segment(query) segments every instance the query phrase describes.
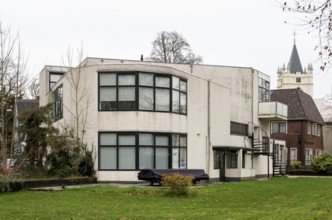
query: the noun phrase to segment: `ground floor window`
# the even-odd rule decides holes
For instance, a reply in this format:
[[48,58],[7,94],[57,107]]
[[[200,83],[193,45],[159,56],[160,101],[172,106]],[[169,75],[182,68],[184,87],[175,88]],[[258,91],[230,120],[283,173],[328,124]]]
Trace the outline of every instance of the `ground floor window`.
[[305,151],[305,164],[306,166],[310,165],[313,158],[313,153],[312,149],[306,148]]
[[297,148],[290,148],[290,164],[293,165],[293,163],[297,161]]
[[99,170],[130,170],[153,169],[187,169],[187,134],[158,133],[150,133],[140,132],[136,133],[122,132],[99,132]]
[[236,151],[231,151],[230,153],[229,151],[228,160],[228,167],[226,168],[237,168],[238,166],[238,155]]

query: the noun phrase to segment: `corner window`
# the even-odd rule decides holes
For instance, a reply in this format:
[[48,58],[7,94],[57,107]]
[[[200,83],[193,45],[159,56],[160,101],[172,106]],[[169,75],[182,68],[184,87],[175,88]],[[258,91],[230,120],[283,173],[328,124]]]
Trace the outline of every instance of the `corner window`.
[[166,74],[160,74],[136,72],[131,73],[125,72],[118,73],[99,73],[99,111],[147,111],[168,112],[172,112],[182,114],[187,114],[187,82],[177,77]]
[[269,79],[268,77],[262,74],[261,74],[259,78],[258,79],[258,93],[259,97],[258,97],[260,102],[266,102],[270,100],[270,82],[268,81]]
[[99,132],[99,170],[129,170],[152,169],[187,169],[187,136],[182,134],[158,133],[141,133],[113,132]]
[[55,121],[60,119],[63,118],[63,87],[61,84],[53,93],[53,111],[54,119]]
[[50,72],[49,75],[49,90],[51,90],[51,89],[62,77],[64,73],[62,72]]
[[286,133],[286,122],[272,122],[271,128],[271,132],[272,134],[281,133]]

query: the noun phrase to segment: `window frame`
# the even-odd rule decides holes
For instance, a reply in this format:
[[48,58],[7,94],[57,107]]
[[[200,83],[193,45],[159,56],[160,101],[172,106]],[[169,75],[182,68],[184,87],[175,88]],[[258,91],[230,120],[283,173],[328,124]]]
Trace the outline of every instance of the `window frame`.
[[[49,72],[49,91],[51,91],[51,90],[56,83],[63,77],[64,73],[65,72],[58,72],[53,71]],[[52,75],[55,76],[53,75],[62,76],[56,81],[51,81]]]
[[[271,124],[271,132],[269,133],[274,134],[287,134],[287,121],[272,121]],[[285,126],[285,131],[281,132],[281,124],[284,124]],[[274,125],[277,124],[278,128],[277,126],[277,130],[274,129]]]
[[[167,149],[167,153],[168,153],[167,157],[168,168],[159,168],[162,169],[187,169],[187,165],[188,161],[187,162],[188,150],[187,145],[188,139],[187,134],[179,133],[173,133],[151,132],[125,132],[121,131],[119,132],[107,131],[98,132],[98,171],[138,171],[144,169],[157,169],[157,156],[158,158],[157,151],[159,149]],[[132,169],[121,169],[119,165],[120,161],[119,150],[125,147],[131,147],[135,148],[134,159],[135,157],[135,167]],[[101,163],[104,161],[101,161],[101,148],[112,148],[116,150],[115,154],[116,162],[116,167],[113,169],[101,168]],[[140,149],[144,147],[153,148],[153,167],[149,168],[140,168]],[[121,146],[119,143],[119,136],[127,136],[129,135],[135,135],[135,144],[128,146]],[[101,144],[101,134],[116,134],[116,141],[115,145],[109,144]],[[148,145],[140,144],[140,134],[151,134],[153,137],[153,145]],[[186,141],[186,146],[173,146],[172,139],[173,135],[179,135],[179,137],[185,137]],[[173,157],[172,152],[174,148],[179,148],[179,158],[177,158],[179,162],[179,168],[173,168]],[[185,150],[186,166],[181,168],[180,159],[180,148]],[[168,141],[168,145],[157,145],[157,137],[167,137]]]
[[[175,75],[169,74],[165,74],[152,72],[132,71],[99,71],[98,74],[98,111],[104,112],[115,111],[138,111],[159,112],[174,113],[178,114],[187,115],[188,103],[188,84],[187,79]],[[131,109],[119,109],[119,87],[134,87],[135,94],[134,107]],[[102,88],[115,88],[116,93],[115,96],[115,103],[113,108],[110,102],[110,108],[102,108],[101,93]],[[149,110],[149,106],[145,109],[140,107],[141,92],[144,88],[147,89],[151,89],[153,97],[152,100],[152,105]],[[157,109],[157,99],[158,91],[168,91],[168,95],[169,101],[167,110]],[[135,85],[127,86],[119,85],[119,76],[123,75],[135,75]],[[102,74],[115,74],[116,80],[116,85],[101,85],[100,79]],[[140,74],[151,74],[153,79],[153,85],[148,85],[140,84]],[[165,78],[169,79],[169,87],[161,86],[157,85],[157,78]],[[179,93],[178,101],[179,105],[178,110],[174,109],[173,102],[173,95]],[[175,77],[179,83],[179,89],[173,88],[173,84]],[[185,85],[185,89],[182,89],[183,85]]]
[[53,102],[53,115],[54,121],[57,121],[63,118],[63,84],[61,84],[52,92]]

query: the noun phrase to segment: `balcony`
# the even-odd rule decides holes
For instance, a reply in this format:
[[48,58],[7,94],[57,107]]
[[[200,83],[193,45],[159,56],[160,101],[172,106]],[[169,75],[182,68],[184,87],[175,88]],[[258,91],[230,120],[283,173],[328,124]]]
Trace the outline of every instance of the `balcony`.
[[278,120],[287,120],[288,112],[288,106],[279,102],[260,102],[259,104],[258,113],[258,117],[259,119]]

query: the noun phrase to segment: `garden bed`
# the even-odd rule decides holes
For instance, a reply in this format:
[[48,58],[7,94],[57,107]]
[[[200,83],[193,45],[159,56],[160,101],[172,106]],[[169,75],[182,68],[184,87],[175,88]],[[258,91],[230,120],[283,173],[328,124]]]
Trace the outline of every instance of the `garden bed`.
[[18,191],[22,189],[23,187],[24,189],[31,188],[47,187],[52,186],[59,186],[80,185],[93,184],[97,183],[97,178],[93,177],[80,177],[76,178],[72,178],[54,179],[48,179],[28,180],[24,180],[11,182],[10,185],[11,191]]

